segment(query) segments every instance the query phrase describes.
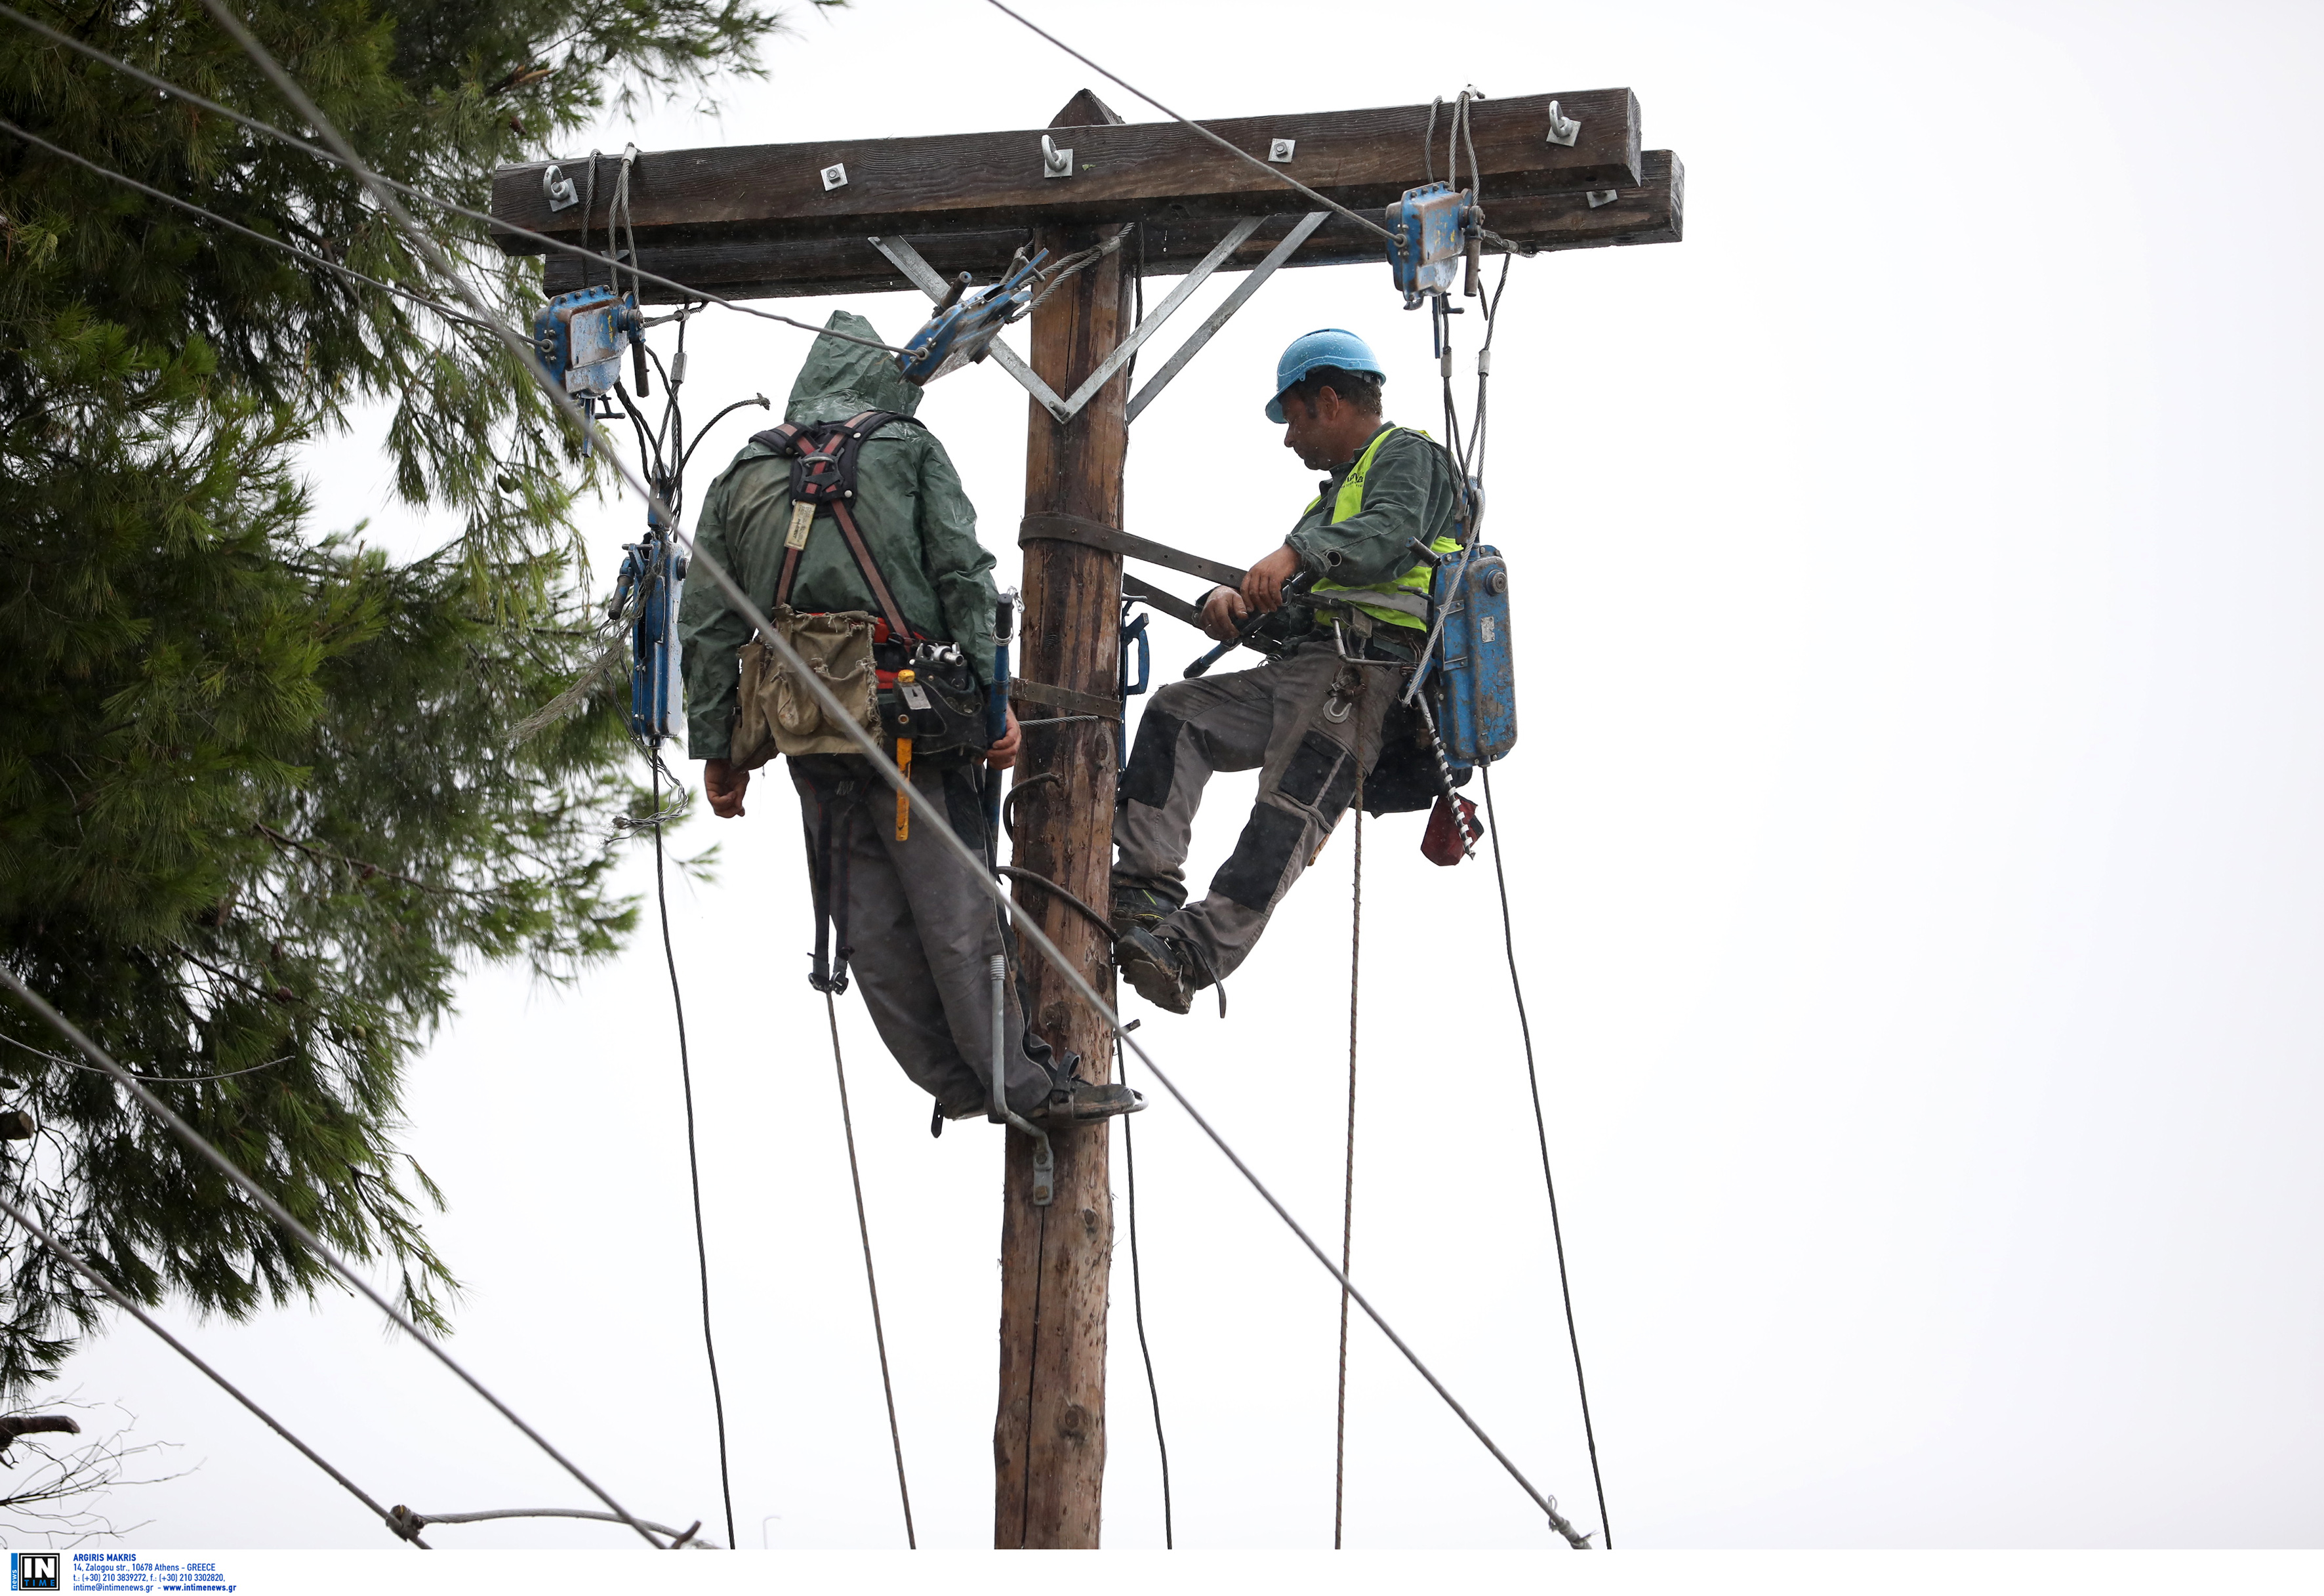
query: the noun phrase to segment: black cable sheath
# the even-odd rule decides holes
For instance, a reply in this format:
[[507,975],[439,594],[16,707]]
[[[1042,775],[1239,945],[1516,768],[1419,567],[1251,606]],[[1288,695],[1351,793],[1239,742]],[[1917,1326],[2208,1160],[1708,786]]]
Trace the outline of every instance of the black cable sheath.
[[[1121,1116],[1124,1142],[1126,1177],[1126,1204],[1133,1289],[1133,1315],[1148,1388],[1159,1456],[1166,1549],[1175,1549],[1169,1463],[1158,1393],[1142,1309],[1142,1290],[1137,1218],[1137,1199],[1131,1116]],[[1115,1043],[1117,1075],[1126,1086],[1126,1066],[1118,1035]]]
[[1551,1219],[1560,1286],[1605,1547],[1612,1549],[1610,1525],[1586,1387],[1551,1163],[1533,1047],[1514,945],[1512,926],[1492,797],[1489,763],[1479,766],[1483,780],[1488,833],[1490,837],[1504,928],[1505,946],[1525,1051],[1529,1084]]
[[[679,1048],[693,1213],[697,1249],[704,1337],[715,1409],[722,1491],[729,1547],[736,1547],[725,1421],[712,1328],[709,1276],[696,1136],[696,1119],[681,992],[668,913],[662,827],[659,818],[653,825],[657,900],[676,1018]],[[660,765],[657,758],[650,768],[654,814],[659,816]]]

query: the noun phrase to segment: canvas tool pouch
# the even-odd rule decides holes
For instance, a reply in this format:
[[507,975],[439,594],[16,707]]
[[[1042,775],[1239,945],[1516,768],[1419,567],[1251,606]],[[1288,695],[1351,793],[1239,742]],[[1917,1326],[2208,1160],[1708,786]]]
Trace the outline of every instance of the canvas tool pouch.
[[[761,640],[755,637],[740,650],[739,702],[729,756],[736,767],[748,770],[763,764],[776,754],[855,754],[861,750],[842,724],[834,721],[798,673]],[[770,617],[779,634],[847,711],[849,721],[879,742],[881,735],[877,669],[873,656],[875,617],[864,612],[801,613],[779,604]]]

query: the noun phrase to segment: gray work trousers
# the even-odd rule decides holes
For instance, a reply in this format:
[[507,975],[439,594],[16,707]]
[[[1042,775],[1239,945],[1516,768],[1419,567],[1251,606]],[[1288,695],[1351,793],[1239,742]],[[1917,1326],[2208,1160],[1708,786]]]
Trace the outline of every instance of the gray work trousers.
[[[789,757],[790,774],[800,798],[810,870],[818,897],[827,903],[837,953],[847,959],[881,1040],[909,1078],[934,1097],[947,1118],[979,1116],[989,1111],[992,1037],[991,959],[1006,946],[995,904],[921,817],[939,813],[973,850],[989,845],[980,791],[981,763],[935,770],[923,761],[913,770],[912,820],[907,840],[896,838],[895,794],[861,755]],[[1022,1115],[1045,1108],[1052,1085],[1049,1046],[1027,1030],[1015,982],[1013,957],[1010,980],[1003,986],[1009,1106]]]
[[[1232,973],[1254,948],[1276,905],[1319,851],[1356,792],[1358,748],[1367,767],[1378,762],[1385,714],[1407,675],[1403,669],[1348,663],[1327,633],[1251,669],[1163,686],[1144,714],[1120,787],[1114,830],[1116,884],[1150,888],[1182,904],[1159,930],[1193,948],[1214,978]],[[1234,850],[1200,903],[1185,904],[1183,869],[1204,789],[1213,772],[1262,769],[1258,798]]]

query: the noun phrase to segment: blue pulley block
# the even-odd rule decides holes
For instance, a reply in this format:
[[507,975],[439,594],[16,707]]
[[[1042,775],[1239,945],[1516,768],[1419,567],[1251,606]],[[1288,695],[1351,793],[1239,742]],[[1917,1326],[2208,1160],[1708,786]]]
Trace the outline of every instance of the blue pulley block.
[[555,297],[536,317],[533,328],[535,351],[550,378],[575,398],[594,400],[610,394],[620,379],[620,358],[641,328],[641,318],[633,298],[601,285]]
[[1456,281],[1458,264],[1465,252],[1464,228],[1470,208],[1468,193],[1443,181],[1406,191],[1399,202],[1386,208],[1390,231],[1401,234],[1402,243],[1390,243],[1388,252],[1397,288],[1405,294],[1406,309],[1416,308],[1426,294],[1449,292]]

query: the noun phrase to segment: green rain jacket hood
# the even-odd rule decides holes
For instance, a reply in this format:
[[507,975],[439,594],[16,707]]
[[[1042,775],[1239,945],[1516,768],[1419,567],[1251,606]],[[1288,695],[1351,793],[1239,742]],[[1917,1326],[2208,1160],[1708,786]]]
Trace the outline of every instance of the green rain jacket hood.
[[[893,421],[864,442],[859,454],[855,520],[906,620],[920,633],[954,642],[988,686],[993,663],[994,560],[976,540],[974,510],[941,442],[921,423]],[[789,517],[789,459],[753,438],[705,494],[694,536],[698,548],[726,568],[758,606],[771,613]],[[678,616],[689,754],[698,760],[727,757],[737,697],[740,649],[751,637],[751,626],[707,580],[686,584]],[[786,408],[787,420],[801,423],[843,420],[869,409],[911,414],[921,398],[883,351],[830,338],[816,338],[807,355]],[[816,516],[796,574],[790,603],[802,612],[874,612],[877,606],[828,511]],[[828,328],[875,340],[878,333],[863,318],[842,311],[829,318]]]
[[[866,410],[882,410],[914,416],[924,394],[922,390],[905,381],[897,367],[895,357],[885,351],[835,338],[816,338],[792,387],[784,414],[790,422],[809,423],[845,420]],[[835,311],[825,324],[828,329],[879,342],[877,331],[865,318],[849,312]]]

